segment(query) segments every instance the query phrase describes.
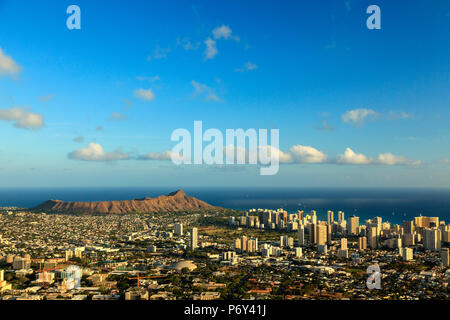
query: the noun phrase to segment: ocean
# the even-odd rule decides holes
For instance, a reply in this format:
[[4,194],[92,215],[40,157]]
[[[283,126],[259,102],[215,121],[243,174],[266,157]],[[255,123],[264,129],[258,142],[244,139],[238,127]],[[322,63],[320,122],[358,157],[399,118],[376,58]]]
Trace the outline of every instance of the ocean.
[[[393,223],[400,223],[404,220],[410,220],[421,214],[425,216],[438,216],[442,220],[450,221],[450,189],[388,189],[366,188],[270,188],[263,187],[259,188],[182,188],[189,195],[194,196],[213,205],[236,209],[266,208],[271,209],[283,208],[289,212],[317,210],[319,219],[326,220],[326,210],[335,210],[335,219],[337,219],[337,211],[344,211],[346,218],[354,214],[360,217],[360,223],[364,223],[364,220],[376,216],[382,217],[384,221],[389,221]],[[0,188],[0,206],[16,206],[28,208],[35,206],[49,199],[57,199],[65,201],[99,201],[122,200],[140,198],[147,196],[154,197],[177,190],[177,187],[147,188],[142,187],[114,188]]]

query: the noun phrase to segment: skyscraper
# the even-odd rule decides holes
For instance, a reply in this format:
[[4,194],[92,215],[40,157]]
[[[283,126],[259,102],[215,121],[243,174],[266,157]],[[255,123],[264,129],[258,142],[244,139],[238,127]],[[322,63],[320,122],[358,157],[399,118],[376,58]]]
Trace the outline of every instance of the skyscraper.
[[305,229],[303,224],[300,224],[298,227],[298,246],[304,246],[305,244]]
[[359,222],[359,217],[357,217],[353,215],[354,216],[349,217],[348,224],[348,233],[351,235],[356,235],[358,234]]
[[330,210],[328,210],[327,213],[327,222],[329,225],[333,224],[334,220],[334,212]]
[[317,232],[316,228],[316,224],[312,223],[310,224],[309,225],[309,240],[311,244],[315,244],[316,242]]
[[359,250],[363,250],[367,249],[367,238],[365,237],[359,237],[358,242],[358,246]]
[[346,250],[348,249],[347,244],[347,239],[345,238],[341,238],[341,250]]
[[413,250],[410,248],[399,248],[400,254],[402,258],[404,261],[408,261],[413,259]]
[[319,224],[318,226],[317,224],[317,238],[316,236],[317,241],[317,245],[325,245],[327,241],[327,226],[323,224]]
[[440,250],[441,244],[440,230],[436,228],[425,228],[423,231],[423,245],[424,249],[429,250],[436,251]]
[[372,226],[368,227],[368,244],[370,248],[374,249],[378,248],[378,234],[377,229],[379,229],[375,226]]
[[191,229],[190,236],[190,249],[192,250],[196,250],[194,249],[198,248],[198,231],[195,227]]
[[340,225],[345,219],[345,215],[343,211],[339,211],[338,214],[338,221]]
[[181,223],[175,223],[174,228],[174,230],[175,234],[179,235],[183,235],[183,224]]
[[413,234],[414,232],[414,221],[404,221],[403,224],[403,228],[404,234]]

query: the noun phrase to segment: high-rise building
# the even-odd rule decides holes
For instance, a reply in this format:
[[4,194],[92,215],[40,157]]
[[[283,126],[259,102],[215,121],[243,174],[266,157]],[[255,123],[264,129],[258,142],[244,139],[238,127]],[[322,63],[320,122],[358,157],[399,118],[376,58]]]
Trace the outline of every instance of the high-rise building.
[[413,234],[414,232],[414,221],[404,221],[403,224],[403,228],[404,234]]
[[407,248],[406,247],[402,248],[399,248],[399,251],[401,256],[404,261],[409,261],[413,259],[413,250],[411,248]]
[[415,245],[415,236],[414,234],[406,233],[403,236],[403,246],[405,246],[406,247]]
[[428,217],[421,216],[413,218],[415,219],[414,222],[416,227],[429,228],[435,227],[439,226],[439,218],[437,217]]
[[286,236],[280,236],[280,247],[283,248],[288,247],[288,239],[289,237],[285,235]]
[[325,244],[323,245],[318,245],[317,248],[318,253],[321,253],[326,254],[327,252],[327,245]]
[[449,248],[442,248],[441,251],[441,257],[442,265],[445,267],[449,267]]
[[425,228],[423,231],[423,246],[425,250],[439,251],[441,247],[441,243],[440,230],[436,228]]
[[237,250],[241,250],[241,241],[238,237],[236,240],[235,238],[234,245],[234,249]]
[[375,226],[372,226],[368,227],[368,244],[370,248],[374,249],[378,248],[378,234],[377,229],[379,229]]
[[13,269],[18,270],[25,269],[29,269],[30,267],[31,261],[28,260],[24,258],[16,256],[13,261]]
[[182,234],[183,236],[183,224],[181,223],[175,223],[174,228],[174,233],[181,236]]
[[367,238],[365,237],[359,237],[358,240],[358,246],[359,250],[363,250],[367,249]]
[[247,241],[247,237],[243,235],[241,238],[241,250],[243,251],[247,251],[247,247],[248,243]]
[[300,224],[298,227],[298,246],[304,246],[305,244],[305,229],[303,224]]
[[327,225],[327,243],[330,244],[331,244],[332,240],[332,229],[333,231],[332,225],[328,224]]
[[194,249],[198,248],[198,229],[195,227],[191,229],[190,236],[190,249],[192,250],[196,250]]
[[334,220],[334,212],[330,210],[328,210],[327,213],[327,222],[329,225],[333,224]]
[[315,224],[313,225],[317,224],[317,214],[315,210],[311,210],[311,220],[312,224]]
[[309,225],[309,241],[311,244],[315,244],[317,242],[316,239],[317,235],[316,224],[312,223],[310,224]]
[[358,234],[359,224],[359,217],[357,217],[353,215],[354,216],[349,217],[348,222],[348,234],[352,235],[356,235]]
[[347,244],[347,239],[345,238],[341,238],[341,250],[346,250],[348,249]]
[[443,232],[442,233],[442,241],[446,242],[450,242],[450,227],[447,226]]
[[337,256],[340,258],[348,258],[348,249],[339,249],[337,253]]
[[296,247],[295,250],[295,257],[299,258],[302,257],[302,248],[300,247]]
[[316,239],[317,241],[317,245],[325,245],[327,242],[327,226],[323,224],[319,224],[318,226],[317,224],[317,235]]
[[338,214],[338,220],[339,224],[343,224],[342,223],[345,219],[345,215],[343,211],[339,211]]

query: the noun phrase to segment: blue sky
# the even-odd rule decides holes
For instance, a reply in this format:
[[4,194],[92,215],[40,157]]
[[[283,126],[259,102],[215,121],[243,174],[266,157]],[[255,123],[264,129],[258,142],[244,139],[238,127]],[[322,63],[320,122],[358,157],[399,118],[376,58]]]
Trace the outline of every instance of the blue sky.
[[[0,0],[0,133],[3,138],[0,147],[0,186],[263,186],[389,186],[450,187],[450,110],[450,3],[446,1],[230,1],[45,1],[37,2]],[[170,140],[171,132],[178,128],[193,129],[193,120],[202,120],[204,128],[280,128],[280,150],[292,156],[294,160],[282,165],[277,176],[260,176],[257,167],[237,167],[175,166],[168,160],[134,160],[139,156],[152,152],[155,158],[175,146]],[[366,26],[366,7],[375,3],[381,8],[381,30],[369,30]],[[76,3],[81,9],[81,30],[68,30],[66,7]]]

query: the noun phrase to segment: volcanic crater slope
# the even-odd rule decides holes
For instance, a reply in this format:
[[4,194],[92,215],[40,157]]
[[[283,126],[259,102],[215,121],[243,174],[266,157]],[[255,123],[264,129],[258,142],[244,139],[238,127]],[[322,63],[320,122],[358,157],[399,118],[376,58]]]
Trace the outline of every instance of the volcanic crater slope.
[[140,199],[113,201],[83,202],[67,202],[59,200],[49,200],[36,207],[30,210],[44,212],[61,213],[104,214],[120,214],[136,212],[144,213],[161,212],[175,212],[217,208],[203,201],[185,194],[182,189],[167,195],[162,195],[155,198],[147,197]]

